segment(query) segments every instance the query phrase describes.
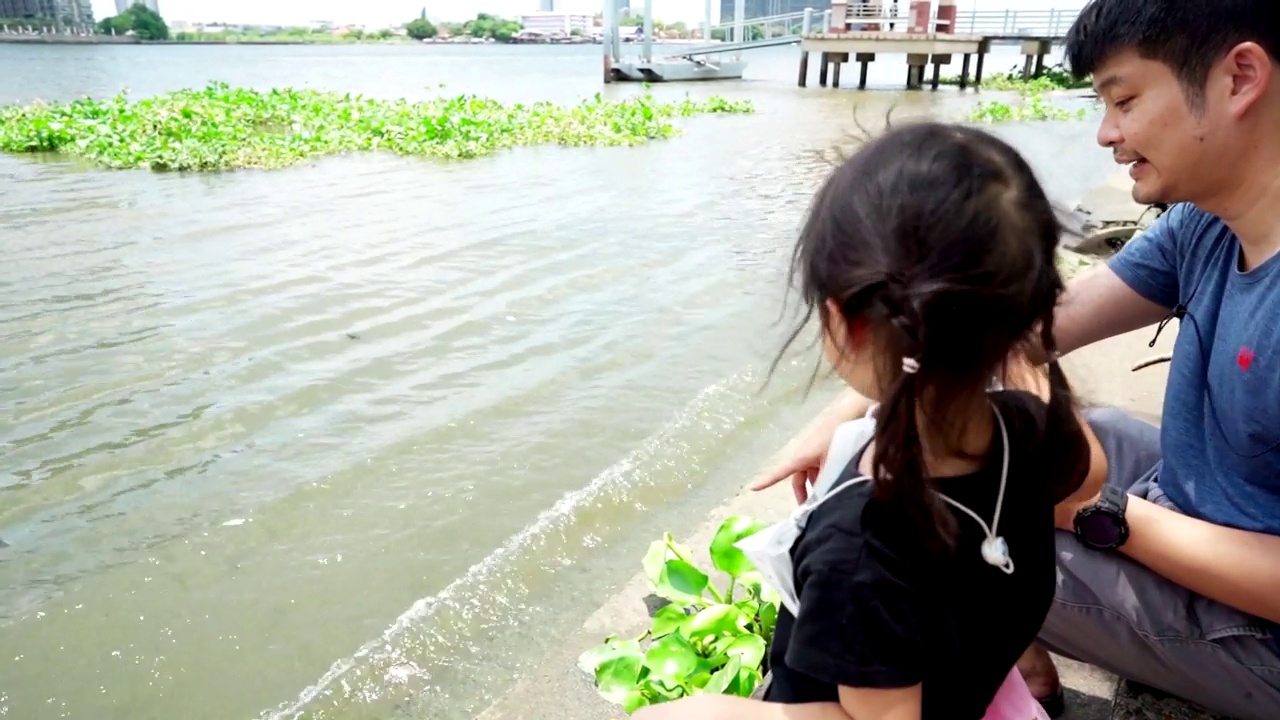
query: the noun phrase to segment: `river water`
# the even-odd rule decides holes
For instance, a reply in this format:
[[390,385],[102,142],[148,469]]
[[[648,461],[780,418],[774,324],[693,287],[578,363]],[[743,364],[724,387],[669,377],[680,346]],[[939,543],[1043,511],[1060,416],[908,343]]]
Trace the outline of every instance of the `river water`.
[[[901,114],[961,118],[974,93],[899,93],[900,58],[873,68],[874,92],[795,88],[795,49],[760,51],[743,82],[653,88],[659,96],[720,94],[755,101],[756,115],[690,118],[680,138],[635,148],[534,148],[456,164],[371,155],[328,159],[281,171],[189,175],[99,171],[55,159],[0,158],[0,718],[148,719],[472,717],[635,571],[649,538],[691,527],[743,484],[777,446],[830,397],[829,385],[803,395],[815,356],[798,355],[764,388],[765,371],[785,328],[778,326],[787,253],[829,148],[846,140],[855,113],[873,125],[891,105]],[[435,85],[517,101],[626,95],[639,87],[600,85],[598,47],[33,47],[0,45],[0,102],[159,92],[219,80],[258,87],[302,86],[386,96],[424,97]],[[1092,125],[1073,122],[1001,128],[1027,153],[1057,198],[1070,203],[1109,166],[1110,156],[1092,146]]]

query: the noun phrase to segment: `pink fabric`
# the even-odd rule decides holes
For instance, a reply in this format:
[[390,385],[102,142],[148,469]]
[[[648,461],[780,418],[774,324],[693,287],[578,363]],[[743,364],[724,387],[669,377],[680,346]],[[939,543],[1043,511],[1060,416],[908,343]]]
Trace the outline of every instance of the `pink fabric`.
[[1010,672],[996,694],[983,717],[983,720],[1051,720],[1038,701],[1032,695],[1016,666]]

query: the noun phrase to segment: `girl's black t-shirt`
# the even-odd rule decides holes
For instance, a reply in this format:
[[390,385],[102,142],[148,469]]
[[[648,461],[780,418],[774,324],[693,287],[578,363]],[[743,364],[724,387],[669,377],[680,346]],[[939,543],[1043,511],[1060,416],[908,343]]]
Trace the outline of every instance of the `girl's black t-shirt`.
[[[974,519],[952,507],[959,529],[954,554],[927,550],[911,523],[899,510],[874,499],[870,481],[843,491],[819,505],[792,550],[800,617],[781,609],[769,655],[772,680],[765,700],[784,703],[838,701],[838,687],[901,688],[922,684],[924,720],[979,720],[1015,662],[1037,636],[1053,599],[1056,585],[1054,503],[1047,474],[1061,472],[1065,462],[1038,453],[1046,407],[1038,397],[1017,390],[990,394],[1009,430],[1010,465],[998,532],[1006,540],[1015,568],[1010,575],[984,561],[979,548],[986,534]],[[934,480],[937,489],[991,523],[1000,486],[1003,451],[998,427],[980,470],[968,475]],[[837,481],[837,485],[858,477],[859,451]]]

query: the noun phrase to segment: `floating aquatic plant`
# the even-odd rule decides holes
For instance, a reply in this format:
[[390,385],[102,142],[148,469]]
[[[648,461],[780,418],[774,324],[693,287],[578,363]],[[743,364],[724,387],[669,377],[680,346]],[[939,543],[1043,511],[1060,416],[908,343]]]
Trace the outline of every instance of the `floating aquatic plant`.
[[655,613],[650,627],[639,638],[623,639],[613,636],[579,656],[578,667],[595,678],[599,694],[631,714],[638,708],[704,692],[750,696],[762,681],[765,655],[778,615],[778,598],[734,543],[765,528],[765,523],[745,516],[732,516],[723,523],[710,543],[709,553],[713,566],[728,576],[727,585],[721,590],[696,564],[689,548],[674,541],[670,533],[651,544],[642,564],[653,593],[670,602]]
[[[1016,67],[1005,73],[996,73],[984,78],[980,85],[973,84],[972,76],[969,84],[985,90],[1009,90],[1029,92],[1050,92],[1059,90],[1086,89],[1092,88],[1092,78],[1076,79],[1062,64],[1044,68],[1039,76],[1024,79],[1021,68]],[[939,82],[944,85],[958,85],[961,77],[953,75],[942,77]]]
[[1070,110],[1053,105],[1038,93],[1021,93],[1019,101],[1011,103],[996,100],[979,102],[970,113],[969,120],[973,122],[994,123],[1016,121],[1077,120],[1088,118],[1089,108],[1081,108]]
[[751,103],[715,97],[705,100],[658,101],[647,93],[621,100],[606,100],[599,94],[576,105],[565,106],[547,102],[513,105],[469,94],[418,101],[373,99],[357,95],[293,89],[250,90],[213,82],[203,89],[179,91],[134,101],[122,94],[107,100],[85,98],[68,103],[0,107],[0,151],[12,153],[59,152],[109,167],[193,171],[285,167],[313,157],[350,152],[380,150],[408,155],[455,159],[474,158],[521,145],[612,146],[633,145],[678,134],[673,119],[704,113],[752,113]]

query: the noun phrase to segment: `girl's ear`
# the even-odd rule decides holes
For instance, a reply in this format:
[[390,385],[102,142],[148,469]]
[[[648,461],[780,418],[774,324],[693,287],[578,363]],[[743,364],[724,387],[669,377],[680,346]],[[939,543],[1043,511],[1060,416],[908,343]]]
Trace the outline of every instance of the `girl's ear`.
[[829,341],[838,352],[847,352],[853,349],[851,344],[850,329],[839,303],[833,298],[827,298],[824,302],[825,306],[826,324]]
[[840,305],[834,298],[828,298],[825,302],[825,307],[829,340],[837,348],[842,351],[851,353],[860,349],[863,343],[867,327],[866,320],[860,317],[851,320],[846,318]]

